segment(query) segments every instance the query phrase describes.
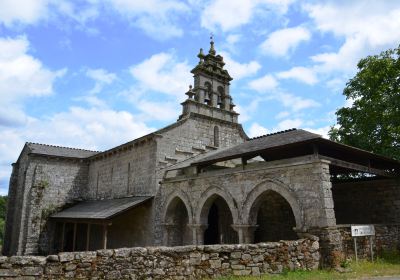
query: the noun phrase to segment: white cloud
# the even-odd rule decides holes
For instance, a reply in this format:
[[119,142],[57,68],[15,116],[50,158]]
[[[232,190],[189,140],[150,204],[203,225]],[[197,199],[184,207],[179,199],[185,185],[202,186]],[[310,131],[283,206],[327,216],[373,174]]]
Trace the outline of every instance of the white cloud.
[[297,119],[287,119],[282,121],[278,123],[276,128],[274,128],[274,131],[280,131],[289,129],[294,128],[300,128],[303,123],[304,122],[300,119],[296,118]]
[[2,23],[8,27],[12,27],[18,24],[36,24],[43,20],[51,20],[58,19],[61,15],[73,20],[76,23],[83,25],[89,20],[97,18],[100,12],[99,9],[100,7],[98,1],[88,0],[79,1],[79,8],[76,2],[69,0],[2,0],[0,3],[0,23]]
[[24,37],[19,37],[14,39],[8,38],[0,38],[0,91],[2,94],[2,99],[15,99],[22,96],[42,96],[52,94],[53,92],[52,84],[55,78],[59,77],[65,72],[63,71],[53,72],[45,68],[40,61],[36,59],[27,53],[29,49],[29,41]]
[[320,106],[320,104],[314,100],[305,98],[288,93],[284,92],[278,88],[278,82],[274,76],[268,74],[260,78],[249,82],[249,87],[254,90],[258,92],[262,93],[270,99],[276,100],[283,104],[285,107],[289,108],[293,111],[296,112],[304,109],[316,107]]
[[20,127],[8,128],[0,130],[0,170],[4,170],[0,173],[0,182],[7,182],[11,173],[10,163],[15,162],[25,142],[36,142],[64,146],[96,150],[104,150],[147,134],[155,129],[149,127],[127,111],[116,111],[108,109],[100,109],[96,108],[86,109],[79,107],[72,107],[67,111],[55,114],[46,118],[29,118],[29,120],[24,126]]
[[320,105],[319,103],[314,100],[305,98],[291,94],[287,93],[280,93],[276,98],[282,102],[285,107],[289,107],[292,110],[296,112],[301,110],[310,108],[319,107]]
[[68,17],[69,18],[82,25],[89,21],[97,18],[100,14],[100,8],[99,4],[97,0],[88,0],[80,1],[78,6],[76,2],[69,0],[52,0],[52,4],[54,5],[54,10],[59,12],[60,14]]
[[340,38],[344,38],[344,42],[337,52],[328,52],[317,54],[312,57],[313,61],[317,63],[320,71],[325,72],[340,71],[338,72],[352,73],[355,71],[356,65],[359,59],[369,54],[377,53],[388,48],[397,47],[400,37],[400,7],[397,1],[332,1],[322,4],[310,4],[304,5],[304,9],[308,12],[310,17],[314,22],[314,26],[323,33],[331,33]]
[[288,117],[290,114],[291,113],[287,111],[283,111],[279,113],[274,117],[277,119],[282,119]]
[[29,48],[29,43],[25,36],[15,38],[0,38],[0,108],[0,125],[10,125],[23,123],[27,118],[23,112],[21,102],[23,100],[30,97],[38,97],[47,96],[53,94],[53,84],[56,79],[64,75],[66,70],[52,71],[46,68],[39,60],[28,54]]
[[241,63],[234,60],[230,57],[230,55],[224,52],[220,52],[223,57],[226,64],[225,69],[227,69],[232,77],[236,80],[239,80],[243,78],[251,76],[257,73],[261,66],[257,61],[251,61],[247,63]]
[[242,37],[242,35],[238,34],[231,34],[229,35],[228,35],[226,39],[227,43],[233,45],[237,43]]
[[33,24],[37,22],[42,18],[47,16],[48,9],[47,11],[48,0],[2,0],[0,3],[0,23],[2,23],[9,27],[17,23],[28,24]]
[[249,83],[249,87],[252,89],[262,93],[264,92],[271,91],[276,89],[278,85],[278,82],[275,77],[269,74],[266,75],[260,78],[254,80]]
[[150,36],[156,39],[167,39],[173,37],[178,37],[183,35],[183,29],[178,26],[172,19],[176,19],[178,16],[190,11],[189,7],[184,2],[173,0],[150,0],[142,1],[120,0],[108,0],[112,7],[122,15],[130,19],[132,23],[142,29]]
[[328,133],[330,129],[330,126],[324,126],[326,127],[314,128],[304,128],[304,130],[310,131],[310,132],[321,135],[322,136],[327,139],[329,139],[329,137]]
[[270,34],[268,37],[260,46],[261,49],[264,54],[268,54],[274,56],[286,56],[289,52],[294,50],[300,43],[310,40],[311,34],[309,30],[301,26],[297,26],[299,27],[287,28],[278,30]]
[[179,105],[177,102],[156,102],[145,100],[141,100],[137,102],[137,108],[145,114],[145,118],[150,118],[151,120],[168,121],[173,121],[177,119],[180,110]]
[[281,79],[294,79],[307,84],[309,85],[313,85],[318,82],[318,80],[315,71],[312,69],[304,67],[294,67],[290,69],[290,70],[277,73],[277,77]]
[[98,93],[102,90],[104,86],[112,84],[117,78],[116,74],[112,73],[109,72],[103,69],[89,69],[86,71],[86,75],[95,81],[95,86],[91,89],[89,93],[93,94],[97,94]]
[[130,67],[130,72],[134,78],[138,81],[138,84],[141,89],[163,93],[174,96],[181,100],[185,98],[184,93],[188,90],[188,85],[192,83],[192,80],[190,72],[191,68],[186,61],[182,62],[178,62],[172,54],[164,53],[160,53],[154,55],[137,65]]
[[264,135],[268,133],[268,129],[255,122],[250,126],[249,130],[248,135],[250,138],[259,136]]
[[201,26],[211,30],[213,30],[219,27],[224,31],[228,31],[239,27],[252,21],[255,15],[257,14],[265,16],[265,11],[271,11],[277,14],[285,14],[292,0],[245,0],[247,1],[239,0],[217,0],[206,6],[201,16]]

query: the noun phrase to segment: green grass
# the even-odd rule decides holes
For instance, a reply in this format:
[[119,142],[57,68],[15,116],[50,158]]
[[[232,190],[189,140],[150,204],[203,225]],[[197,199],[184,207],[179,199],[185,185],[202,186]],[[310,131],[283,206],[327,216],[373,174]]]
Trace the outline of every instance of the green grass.
[[299,271],[294,271],[284,272],[278,275],[264,275],[260,277],[253,277],[249,276],[245,277],[222,277],[216,279],[223,280],[248,280],[263,279],[281,280],[285,279],[290,280],[297,280],[301,279],[314,280],[354,279],[359,279],[365,277],[383,276],[400,275],[400,255],[396,252],[384,252],[376,261],[372,262],[363,260],[356,263],[354,260],[350,261],[347,267],[350,271],[342,273],[332,270]]

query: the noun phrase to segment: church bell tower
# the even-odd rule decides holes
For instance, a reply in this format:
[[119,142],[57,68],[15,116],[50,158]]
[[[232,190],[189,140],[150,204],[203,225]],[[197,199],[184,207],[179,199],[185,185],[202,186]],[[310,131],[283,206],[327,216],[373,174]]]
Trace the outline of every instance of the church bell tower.
[[239,114],[234,111],[234,106],[229,91],[230,82],[232,79],[227,70],[223,69],[225,64],[221,55],[216,55],[213,38],[211,36],[210,48],[207,55],[204,54],[202,48],[197,56],[199,58],[199,62],[195,68],[190,71],[194,76],[194,87],[189,86],[189,91],[185,94],[189,97],[182,103],[183,109],[182,115],[178,118],[181,119],[187,117],[191,114],[198,114],[230,122],[237,123]]

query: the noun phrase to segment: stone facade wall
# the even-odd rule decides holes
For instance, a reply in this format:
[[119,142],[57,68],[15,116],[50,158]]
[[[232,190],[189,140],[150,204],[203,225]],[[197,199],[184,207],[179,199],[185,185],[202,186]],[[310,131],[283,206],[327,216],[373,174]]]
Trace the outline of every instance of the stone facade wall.
[[62,253],[45,257],[0,257],[0,278],[51,279],[77,278],[118,279],[141,279],[145,278],[158,279],[199,279],[205,277],[217,277],[223,275],[259,275],[263,273],[279,273],[285,270],[308,270],[317,269],[319,264],[319,248],[318,237],[309,239],[302,239],[294,241],[284,241],[251,245],[223,245],[201,246],[163,247],[135,248],[126,248],[111,250],[100,250],[93,252]]
[[155,170],[156,142],[150,140],[121,151],[117,151],[100,159],[95,159],[90,162],[89,173],[89,183],[87,188],[82,190],[82,194],[85,199],[108,199],[124,197],[131,195],[142,196],[153,195],[156,193]]
[[27,170],[29,164],[27,152],[26,147],[21,153],[18,162],[13,165],[12,176],[11,174],[9,189],[7,211],[4,242],[3,249],[3,254],[7,255],[16,254],[18,249],[18,244],[20,233],[23,200],[24,194],[24,187]]
[[400,223],[400,193],[399,191],[400,181],[395,179],[383,179],[378,180],[368,180],[355,182],[333,183],[332,190],[335,207],[335,212],[337,224],[371,224]]
[[[160,133],[163,137],[158,138],[157,155],[157,166],[162,169],[164,167],[172,165],[177,162],[187,159],[201,153],[219,148],[232,147],[245,141],[246,136],[240,124],[234,123],[219,120],[203,116],[191,116],[190,118],[180,121],[180,123],[172,128],[165,131],[161,130]],[[214,130],[217,125],[218,129],[218,145],[216,145],[214,137]]]
[[[30,155],[20,158],[18,177],[16,186],[18,195],[13,216],[12,229],[13,234],[10,238],[10,250],[4,253],[12,255],[22,255],[45,254],[51,251],[50,245],[52,242],[53,225],[48,222],[48,217],[52,214],[76,202],[80,197],[80,190],[87,185],[88,163],[81,160],[59,159]],[[11,193],[14,187],[12,184]]]
[[261,162],[237,167],[214,171],[209,171],[195,175],[172,178],[164,181],[162,185],[163,209],[164,216],[169,203],[175,196],[181,198],[188,209],[189,220],[196,224],[204,224],[204,214],[202,210],[208,199],[216,195],[222,197],[228,204],[235,224],[249,225],[256,221],[251,221],[251,213],[254,203],[258,197],[267,191],[273,191],[282,196],[290,205],[294,214],[298,230],[305,230],[312,227],[336,226],[334,213],[328,164],[323,161],[316,160],[309,156],[299,158],[270,162]]
[[[400,250],[400,224],[374,224],[376,235],[372,237],[373,247],[374,252],[375,256],[378,255],[384,251]],[[351,230],[350,225],[337,226],[340,233],[343,249],[343,253],[348,257],[354,257],[354,241],[351,235]],[[370,237],[357,237],[358,257],[361,258],[370,258]]]

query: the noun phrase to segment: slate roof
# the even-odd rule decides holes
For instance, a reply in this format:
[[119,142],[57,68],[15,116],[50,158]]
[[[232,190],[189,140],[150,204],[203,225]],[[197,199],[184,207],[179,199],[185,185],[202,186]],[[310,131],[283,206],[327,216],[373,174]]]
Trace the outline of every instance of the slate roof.
[[193,165],[197,165],[205,163],[212,162],[220,160],[236,158],[262,150],[271,149],[269,148],[279,147],[291,144],[303,142],[315,139],[322,138],[322,136],[317,134],[312,133],[301,129],[291,129],[289,130],[282,131],[275,133],[269,134],[251,139],[243,143],[233,147],[203,158],[193,162]]
[[396,160],[351,146],[335,142],[324,138],[320,135],[316,134],[300,129],[291,129],[262,136],[250,139],[250,140],[238,145],[192,162],[192,165],[199,166],[203,166],[226,160],[237,158],[251,158],[258,155],[263,154],[276,159],[299,156],[301,150],[303,155],[313,153],[313,145],[318,148],[318,153],[329,157],[342,159],[349,162],[353,162],[359,164],[364,164],[369,162],[374,167],[382,169],[390,169],[395,168],[400,171],[400,161]]
[[81,159],[89,157],[99,153],[98,151],[93,151],[81,149],[72,148],[57,146],[43,144],[33,143],[26,143],[27,146],[32,154],[37,154],[41,155],[61,157],[68,158],[76,158]]
[[62,211],[52,215],[51,218],[66,219],[95,219],[100,220],[105,219],[109,219],[128,210],[145,202],[153,198],[149,196],[145,197],[137,197],[131,197],[115,199],[104,200],[88,201],[81,202],[73,206]]

